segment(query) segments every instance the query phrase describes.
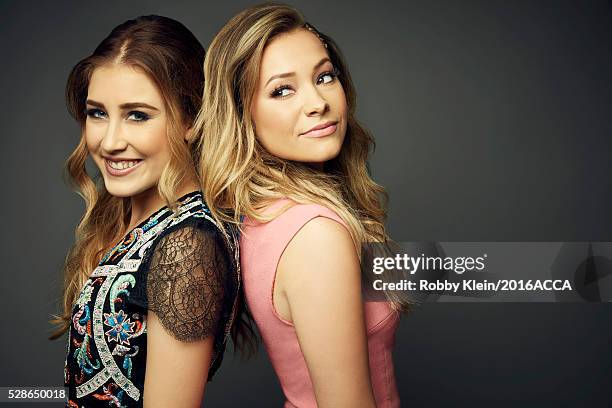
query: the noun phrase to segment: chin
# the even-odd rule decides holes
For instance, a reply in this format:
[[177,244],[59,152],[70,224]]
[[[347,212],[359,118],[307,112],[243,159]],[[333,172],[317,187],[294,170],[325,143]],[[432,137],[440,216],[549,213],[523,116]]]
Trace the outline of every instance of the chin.
[[113,187],[107,185],[106,188],[109,194],[115,197],[126,198],[130,197],[134,195],[132,191],[128,189],[119,188]]
[[321,139],[309,141],[306,143],[300,143],[289,148],[274,150],[267,150],[272,154],[280,159],[289,160],[302,163],[314,164],[318,164],[326,162],[335,158],[339,155],[342,147],[342,140],[329,138],[325,140]]
[[132,197],[148,189],[146,187],[140,186],[131,185],[131,183],[119,182],[111,182],[109,183],[105,182],[105,187],[109,194],[113,196],[123,198],[127,198]]
[[341,148],[341,144],[329,146],[320,146],[323,148],[314,150],[308,154],[306,158],[302,161],[310,163],[323,163],[331,160],[335,158],[339,155]]

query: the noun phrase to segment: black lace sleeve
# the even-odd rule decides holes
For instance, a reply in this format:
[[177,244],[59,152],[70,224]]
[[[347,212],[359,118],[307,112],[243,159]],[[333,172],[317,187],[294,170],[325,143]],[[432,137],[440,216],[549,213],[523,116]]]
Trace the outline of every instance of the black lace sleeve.
[[219,334],[219,326],[226,312],[224,307],[227,302],[227,282],[232,269],[228,258],[228,254],[219,232],[213,229],[204,229],[188,225],[168,232],[160,238],[150,253],[146,282],[147,309],[155,312],[165,329],[176,339],[186,342],[191,342]]

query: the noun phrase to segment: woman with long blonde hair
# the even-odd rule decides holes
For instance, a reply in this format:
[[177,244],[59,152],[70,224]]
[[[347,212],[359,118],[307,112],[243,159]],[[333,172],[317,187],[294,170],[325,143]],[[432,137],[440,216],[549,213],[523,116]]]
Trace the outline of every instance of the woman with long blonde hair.
[[360,259],[362,243],[387,241],[384,225],[386,215],[384,190],[369,177],[366,161],[374,140],[355,118],[355,93],[347,67],[336,44],[305,21],[299,12],[287,5],[265,4],[246,9],[231,19],[219,32],[210,45],[205,62],[206,80],[203,105],[194,127],[200,146],[200,172],[203,177],[206,201],[214,204],[213,217],[241,226],[241,263],[247,304],[257,324],[286,398],[286,407],[398,407],[399,403],[391,353],[402,304],[389,297],[389,302],[362,302]]
[[[64,312],[53,321],[60,326],[51,338],[58,338],[68,331],[68,347],[64,371],[69,407],[119,406],[172,407],[200,407],[206,383],[219,367],[236,312],[239,284],[237,245],[226,233],[229,229],[215,222],[203,200],[196,170],[197,157],[190,128],[200,107],[204,80],[202,69],[205,51],[193,34],[180,22],[160,16],[143,16],[117,26],[96,48],[93,53],[75,65],[68,79],[65,93],[69,110],[81,127],[81,139],[66,163],[67,176],[86,203],[85,212],[76,230],[76,241],[65,263]],[[102,176],[94,180],[88,175],[85,165],[90,156]]]

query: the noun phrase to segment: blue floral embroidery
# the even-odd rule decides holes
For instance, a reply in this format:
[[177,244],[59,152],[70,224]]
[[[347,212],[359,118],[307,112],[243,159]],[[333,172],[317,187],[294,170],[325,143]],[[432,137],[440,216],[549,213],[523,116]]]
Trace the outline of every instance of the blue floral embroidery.
[[[72,311],[72,322],[64,370],[65,385],[69,387],[69,399],[66,406],[114,406],[119,407],[142,406],[142,388],[146,350],[146,315],[139,307],[135,310],[129,300],[137,281],[135,272],[153,244],[156,237],[166,229],[190,217],[207,217],[210,212],[202,202],[202,194],[197,192],[180,201],[180,218],[175,216],[167,207],[154,214],[144,223],[127,234],[124,239],[107,252],[79,294]],[[230,324],[231,320],[227,322],[226,333]]]
[[130,321],[129,317],[125,315],[123,310],[121,310],[117,313],[104,313],[105,320],[105,324],[112,328],[104,333],[108,336],[108,342],[114,341],[120,344],[125,344],[130,345],[129,340],[133,333],[133,328],[136,323]]

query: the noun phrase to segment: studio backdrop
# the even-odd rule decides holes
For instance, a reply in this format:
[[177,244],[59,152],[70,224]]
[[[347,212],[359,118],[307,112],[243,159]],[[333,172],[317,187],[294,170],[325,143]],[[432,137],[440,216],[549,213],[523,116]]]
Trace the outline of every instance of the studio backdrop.
[[[493,251],[511,259],[514,254],[546,254],[551,265],[534,266],[529,257],[511,265],[549,271],[563,244],[612,242],[612,40],[612,6],[606,1],[430,1],[364,2],[292,1],[317,28],[335,39],[346,57],[357,91],[357,116],[377,141],[370,162],[371,176],[389,192],[388,232],[397,243],[436,243],[448,253],[462,250],[439,243],[490,243],[479,252]],[[62,266],[84,207],[82,201],[62,180],[62,165],[79,140],[79,128],[66,111],[64,89],[69,70],[119,23],[140,15],[157,14],[174,18],[187,26],[206,48],[217,31],[237,12],[253,3],[246,1],[47,2],[1,1],[0,8],[1,168],[3,184],[1,243],[2,258],[0,387],[62,387],[66,339],[49,341],[51,314],[59,312]],[[612,383],[612,312],[609,291],[598,297],[507,299],[497,301],[437,295],[402,317],[393,353],[402,407],[483,406],[610,406]],[[205,407],[280,407],[285,399],[262,346],[255,358],[244,361],[230,349],[219,372],[206,389]],[[565,258],[555,273],[573,278],[580,260]],[[491,243],[558,243],[559,247],[534,246],[491,249]],[[596,263],[595,281],[612,273],[606,260]]]

